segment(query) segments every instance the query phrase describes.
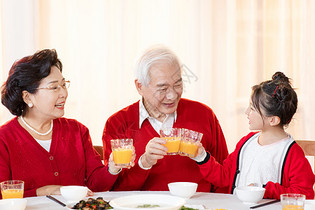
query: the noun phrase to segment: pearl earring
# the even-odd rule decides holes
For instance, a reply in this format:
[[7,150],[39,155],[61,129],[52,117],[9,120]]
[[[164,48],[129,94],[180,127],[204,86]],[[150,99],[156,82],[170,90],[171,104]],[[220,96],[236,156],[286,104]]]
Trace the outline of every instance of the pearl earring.
[[31,108],[34,106],[32,105],[34,104],[30,103],[27,105]]

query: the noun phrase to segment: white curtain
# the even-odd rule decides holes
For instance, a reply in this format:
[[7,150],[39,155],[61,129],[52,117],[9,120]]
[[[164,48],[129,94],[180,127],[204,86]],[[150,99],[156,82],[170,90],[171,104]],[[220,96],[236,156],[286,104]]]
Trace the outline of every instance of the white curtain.
[[[287,131],[297,139],[315,139],[315,100],[312,93],[315,89],[312,84],[315,80],[315,33],[314,29],[315,15],[315,1],[307,0],[146,0],[0,0],[0,82],[4,83],[10,67],[15,60],[45,48],[55,48],[64,66],[64,76],[71,81],[65,116],[79,120],[89,128],[94,144],[101,144],[102,131],[107,118],[112,114],[140,98],[134,86],[134,64],[141,52],[153,44],[163,44],[171,48],[179,57],[184,65],[184,97],[199,101],[211,107],[217,115],[225,134],[230,152],[241,137],[249,132],[247,119],[244,113],[249,101],[251,86],[270,78],[275,71],[282,71],[291,78],[299,96],[299,110]],[[2,124],[13,117],[1,104],[0,111],[0,123]]]

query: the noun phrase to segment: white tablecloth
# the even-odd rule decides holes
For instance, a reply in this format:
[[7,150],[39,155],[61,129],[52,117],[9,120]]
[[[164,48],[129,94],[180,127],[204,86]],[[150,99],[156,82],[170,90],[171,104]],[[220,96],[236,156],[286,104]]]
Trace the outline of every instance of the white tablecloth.
[[[246,205],[241,202],[235,195],[215,193],[203,193],[197,192],[196,194],[186,201],[186,204],[191,205],[198,206],[202,206],[206,209],[214,209],[212,210],[223,208],[221,209],[236,210],[248,210],[251,205]],[[63,207],[59,204],[43,196],[35,197],[26,198],[28,201],[27,205],[26,210],[64,210],[68,208]],[[165,191],[166,192],[150,191],[125,191],[123,192],[102,192],[94,194],[93,198],[99,197],[103,197],[105,201],[110,201],[111,199],[123,196],[137,194],[166,194],[170,195],[170,193]],[[282,210],[280,203],[279,202],[255,209],[259,210]],[[66,200],[60,195],[55,195],[53,196],[66,204]],[[259,203],[267,202],[269,200],[263,200]]]

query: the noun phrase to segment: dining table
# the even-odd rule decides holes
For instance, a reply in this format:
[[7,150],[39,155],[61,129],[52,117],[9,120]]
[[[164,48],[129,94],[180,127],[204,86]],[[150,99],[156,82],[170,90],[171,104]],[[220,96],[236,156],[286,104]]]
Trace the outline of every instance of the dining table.
[[[268,199],[264,199],[255,204],[248,205],[239,200],[236,195],[229,194],[215,193],[196,192],[193,196],[186,200],[185,206],[188,207],[203,210],[222,210],[220,209],[229,210],[244,210],[251,209],[250,207],[267,202],[273,201]],[[24,198],[28,200],[26,210],[62,210],[69,209],[70,204],[65,207],[54,201],[50,199],[45,196],[40,196],[36,197],[32,197]],[[144,194],[162,194],[171,195],[169,191],[108,191],[106,192],[98,192],[91,196],[92,198],[103,197],[104,201],[109,201],[116,198],[129,195]],[[282,210],[280,202],[277,202],[264,206],[254,209],[261,210]],[[53,197],[66,204],[68,202],[60,195],[53,195]]]

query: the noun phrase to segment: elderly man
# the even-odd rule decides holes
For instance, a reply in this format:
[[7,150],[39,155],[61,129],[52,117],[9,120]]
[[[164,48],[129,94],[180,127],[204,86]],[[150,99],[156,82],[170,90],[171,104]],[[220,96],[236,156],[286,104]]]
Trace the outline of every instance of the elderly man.
[[163,191],[168,190],[167,184],[171,182],[181,181],[198,182],[198,191],[205,192],[215,191],[215,187],[213,186],[203,178],[195,161],[188,157],[177,155],[166,155],[167,148],[162,144],[166,143],[164,139],[159,138],[160,129],[169,127],[180,128],[185,128],[203,133],[202,144],[221,164],[228,154],[225,139],[218,121],[212,110],[207,106],[198,102],[181,98],[183,90],[183,80],[181,74],[181,65],[173,52],[164,47],[155,47],[147,50],[139,60],[137,68],[137,77],[135,81],[135,85],[142,99],[112,115],[106,122],[103,134],[104,153],[105,163],[108,159],[111,152],[110,139],[131,138],[134,140],[134,144],[136,155],[135,166],[127,170],[116,171],[119,175],[112,189],[113,190],[142,190]]

